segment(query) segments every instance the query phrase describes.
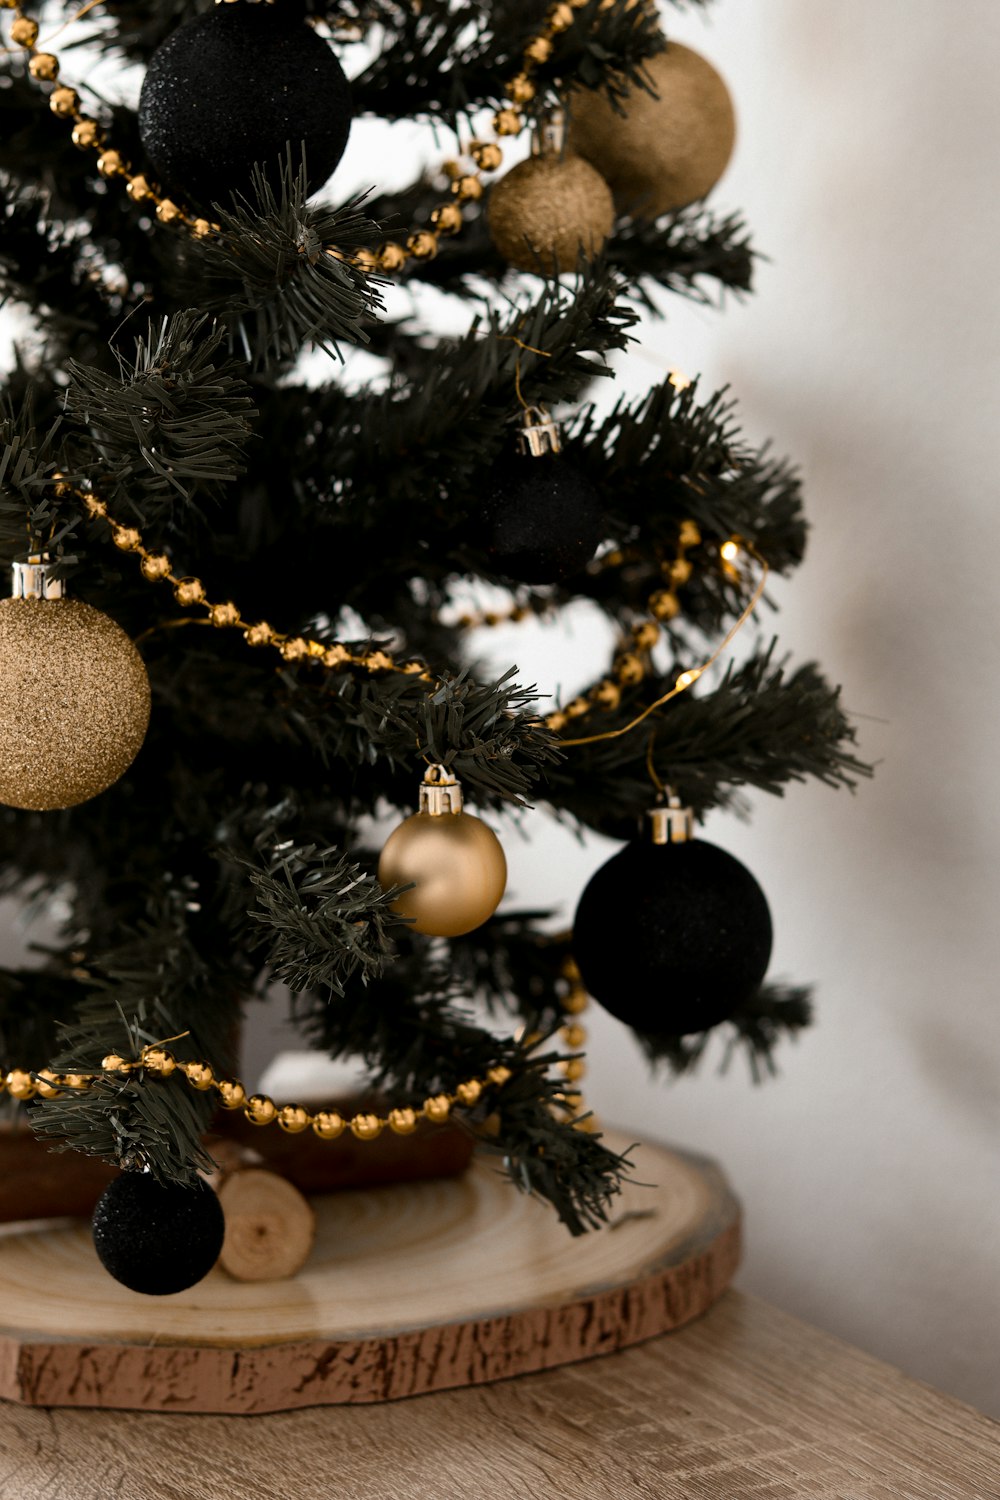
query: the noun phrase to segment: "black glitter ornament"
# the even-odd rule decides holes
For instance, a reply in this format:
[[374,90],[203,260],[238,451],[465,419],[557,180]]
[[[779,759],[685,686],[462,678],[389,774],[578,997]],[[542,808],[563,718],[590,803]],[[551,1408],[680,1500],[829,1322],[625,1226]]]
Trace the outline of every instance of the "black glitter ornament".
[[351,123],[350,89],[339,63],[329,45],[304,21],[301,7],[284,0],[269,4],[237,0],[219,5],[184,24],[158,48],[149,62],[140,97],[138,121],[142,143],[164,187],[203,207],[216,201],[228,206],[232,191],[249,192],[253,165],[259,163],[276,189],[288,142],[296,165],[304,144],[311,192],[323,185],[344,154]]
[[223,1212],[216,1193],[200,1178],[194,1187],[161,1184],[147,1172],[126,1172],[112,1182],[102,1194],[94,1210],[92,1221],[93,1240],[100,1260],[112,1277],[133,1291],[155,1296],[180,1292],[196,1284],[213,1268],[222,1248],[225,1226]]
[[492,483],[481,513],[484,546],[494,570],[512,581],[535,585],[562,582],[580,572],[593,556],[602,537],[602,509],[600,497],[589,479],[561,455],[558,427],[535,407],[528,411],[518,438],[521,453],[504,457],[495,468]]
[[[573,954],[587,989],[604,1008],[637,1031],[655,1036],[677,1036],[703,1031],[723,1021],[752,996],[766,974],[772,946],[772,926],[767,900],[753,876],[737,859],[715,845],[682,833],[679,841],[653,842],[648,836],[632,841],[596,872],[582,894],[574,921]],[[673,816],[674,828],[691,826],[689,809],[655,809],[652,818]]]

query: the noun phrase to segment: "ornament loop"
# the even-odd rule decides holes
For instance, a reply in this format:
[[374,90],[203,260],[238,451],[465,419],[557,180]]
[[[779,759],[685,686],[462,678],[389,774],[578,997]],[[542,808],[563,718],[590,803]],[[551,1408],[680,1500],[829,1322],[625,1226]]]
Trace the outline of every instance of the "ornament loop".
[[51,576],[52,563],[48,554],[31,554],[25,562],[15,561],[12,566],[12,597],[16,599],[31,599],[54,600],[62,599],[66,593],[63,580]]
[[541,406],[529,406],[524,411],[522,428],[518,431],[516,440],[519,451],[523,454],[529,454],[533,457],[540,457],[548,453],[559,454],[562,446],[559,426]]

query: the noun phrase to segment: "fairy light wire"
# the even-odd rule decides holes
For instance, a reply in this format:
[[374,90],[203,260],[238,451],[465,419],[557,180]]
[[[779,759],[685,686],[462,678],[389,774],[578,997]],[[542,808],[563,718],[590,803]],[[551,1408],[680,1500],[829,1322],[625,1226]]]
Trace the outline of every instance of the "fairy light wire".
[[654,713],[671,701],[690,689],[698,679],[718,661],[751,618],[763,597],[770,571],[769,565],[751,544],[733,539],[728,545],[737,546],[760,565],[761,573],[750,599],[733,625],[709,657],[698,667],[688,669],[679,674],[672,688],[662,695],[626,724],[594,735],[571,738],[562,737],[563,747],[571,748],[620,738],[632,732]]

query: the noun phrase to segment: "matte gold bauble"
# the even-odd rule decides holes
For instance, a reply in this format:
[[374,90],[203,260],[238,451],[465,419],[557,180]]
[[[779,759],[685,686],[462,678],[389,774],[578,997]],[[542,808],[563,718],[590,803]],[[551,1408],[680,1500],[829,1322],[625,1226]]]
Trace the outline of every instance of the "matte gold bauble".
[[493,242],[500,254],[516,269],[544,274],[574,272],[581,250],[589,259],[599,254],[613,226],[615,213],[611,191],[599,172],[578,155],[534,155],[515,167],[492,188],[488,205],[488,225]]
[[71,807],[101,793],[124,774],[143,743],[150,714],[150,688],[145,666],[132,641],[111,618],[81,601],[58,596],[52,597],[11,597],[0,602],[0,803],[20,809],[49,810]]
[[432,766],[420,791],[421,810],[404,821],[389,837],[380,856],[378,878],[384,890],[412,884],[394,903],[395,912],[413,920],[414,930],[431,936],[456,937],[477,928],[493,914],[504,894],[507,873],[505,855],[497,837],[482,820],[462,810],[461,790],[455,778],[438,766]]
[[735,141],[735,116],[727,85],[711,64],[697,52],[675,42],[643,64],[658,98],[636,87],[627,95],[624,118],[613,110],[605,92],[574,88],[566,102],[570,118],[568,145],[593,165],[612,188],[619,211],[634,211],[650,218],[673,211],[705,197],[722,175],[730,159]]

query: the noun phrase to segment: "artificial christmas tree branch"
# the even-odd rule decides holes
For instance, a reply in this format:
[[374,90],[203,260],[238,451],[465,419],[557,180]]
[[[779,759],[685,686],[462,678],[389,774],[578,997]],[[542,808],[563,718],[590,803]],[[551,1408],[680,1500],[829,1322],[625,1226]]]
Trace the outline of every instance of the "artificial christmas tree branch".
[[[806,987],[767,983],[734,1012],[724,1029],[723,1054],[718,1067],[725,1072],[738,1052],[746,1057],[752,1080],[756,1083],[776,1074],[775,1049],[784,1039],[795,1039],[802,1030],[810,1025],[812,1017],[811,991]],[[693,1072],[711,1046],[712,1032],[705,1032],[695,1037],[656,1036],[646,1033],[638,1034],[639,1044],[652,1064],[665,1066],[675,1075]]]
[[217,496],[225,482],[232,482],[245,469],[245,450],[252,436],[255,411],[239,366],[218,356],[225,333],[202,314],[186,313],[150,327],[148,338],[137,338],[134,360],[120,359],[117,379],[101,369],[70,361],[66,409],[85,434],[87,446],[93,448],[105,488],[123,502],[142,527],[175,515],[178,500]]
[[[554,802],[590,826],[600,828],[615,820],[640,817],[651,801],[650,759],[660,783],[680,787],[686,800],[700,813],[730,804],[743,786],[779,795],[785,785],[812,777],[828,785],[852,788],[871,770],[852,750],[857,736],[840,703],[840,690],[829,686],[812,663],[789,672],[786,664],[773,662],[773,647],[751,657],[742,667],[730,668],[712,692],[683,694],[645,722],[644,731],[575,748],[546,778]],[[625,698],[618,713],[608,716],[610,729],[634,716],[637,698]],[[674,679],[670,675],[643,688],[652,702]],[[595,795],[598,786],[611,787],[606,797]]]
[[[497,84],[515,69],[519,52],[537,29],[539,8],[526,0],[497,0],[484,18],[481,7],[435,0],[430,4],[398,8],[396,31],[352,84],[358,110],[384,113],[386,97],[395,100],[392,117],[425,116],[453,128],[476,107],[499,105],[502,99]],[[552,102],[555,79],[579,75],[591,88],[602,82],[621,92],[620,78],[640,84],[642,61],[662,49],[663,42],[656,13],[645,8],[601,7],[600,0],[592,0],[574,9],[572,23],[556,37],[553,53],[540,65],[538,106]],[[455,66],[455,41],[462,35],[461,65]]]
[[[154,87],[135,110],[96,99],[69,47],[54,55],[21,5],[8,7],[0,100],[0,289],[28,310],[38,331],[10,375],[0,422],[0,558],[18,564],[0,692],[45,654],[34,630],[68,620],[63,585],[135,640],[150,729],[126,776],[88,802],[11,782],[0,818],[0,887],[59,910],[43,970],[0,975],[0,1045],[39,1134],[128,1169],[146,1166],[160,1183],[190,1183],[208,1163],[204,1135],[214,1097],[242,1109],[232,1061],[241,1015],[272,982],[289,984],[302,1036],[335,1057],[360,1056],[402,1130],[438,1098],[501,1155],[517,1184],[548,1199],[574,1234],[603,1222],[628,1163],[579,1126],[583,983],[636,1030],[650,1055],[678,1071],[696,1063],[712,1026],[763,1075],[777,1043],[807,1023],[806,991],[762,983],[771,941],[766,900],[747,870],[692,836],[695,814],[807,777],[846,787],[867,773],[837,694],[814,667],[791,669],[760,648],[710,690],[686,691],[756,603],[734,561],[744,554],[785,576],[802,560],[806,534],[796,469],[742,437],[735,404],[676,375],[610,409],[599,391],[664,291],[706,302],[750,289],[754,255],[741,219],[704,209],[708,179],[677,195],[652,222],[626,215],[643,197],[585,158],[588,206],[563,258],[532,237],[506,145],[560,104],[572,133],[609,96],[619,145],[669,59],[709,74],[723,159],[731,113],[724,83],[687,48],[667,49],[656,11],[636,4],[361,0],[334,15],[306,0],[317,29],[236,2],[193,22],[175,0],[107,1],[92,23],[91,47],[154,66],[184,120],[239,85],[210,132],[174,131]],[[404,187],[330,206],[306,169],[337,160],[302,67],[287,68],[295,120],[241,164],[219,168],[228,131],[242,139],[276,101],[279,41],[335,79],[337,38],[367,35],[355,109],[458,128],[454,161]],[[658,795],[676,787],[689,804],[656,809],[666,841],[630,841],[635,883],[617,882],[569,943],[538,911],[494,915],[504,860],[495,836],[462,807],[458,777],[470,802],[491,817],[553,816],[627,837]],[[503,666],[475,671],[462,614],[504,616],[478,585],[508,589],[514,616],[596,605],[616,634],[582,694],[554,705]],[[737,883],[723,921],[704,917],[681,969],[722,967],[713,1010],[688,994],[664,950],[638,984],[630,967],[696,887],[683,862]],[[456,875],[455,841],[477,826],[492,850],[472,932],[426,896],[432,878]],[[78,674],[55,667],[12,693],[23,738],[40,755],[78,729],[67,709],[51,734],[38,705],[68,697]],[[389,840],[443,839],[449,849],[411,877],[377,880],[373,828],[391,809],[408,816]],[[503,536],[527,474],[530,520],[561,514],[553,535]],[[499,168],[515,205],[507,266],[487,194]],[[249,1121],[320,1133],[308,1112],[264,1100]],[[274,21],[267,68],[227,69],[227,58]],[[169,69],[175,45],[190,48],[210,87]],[[176,1036],[177,1079],[152,1067],[155,1042]],[[436,308],[469,309],[467,332],[442,338]],[[657,143],[684,109],[663,91]],[[87,1077],[86,1088],[54,1088],[44,1066]],[[390,325],[380,321],[388,275],[398,276]],[[332,356],[324,370],[297,363],[310,346]],[[694,112],[680,144],[713,129]],[[513,267],[576,273],[516,280]],[[611,943],[618,978],[599,979]]]

